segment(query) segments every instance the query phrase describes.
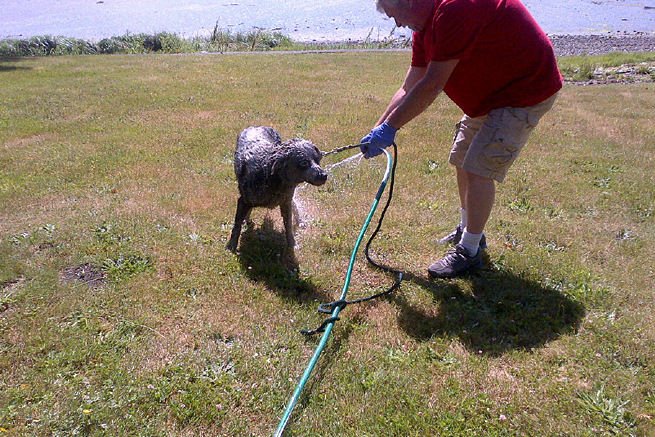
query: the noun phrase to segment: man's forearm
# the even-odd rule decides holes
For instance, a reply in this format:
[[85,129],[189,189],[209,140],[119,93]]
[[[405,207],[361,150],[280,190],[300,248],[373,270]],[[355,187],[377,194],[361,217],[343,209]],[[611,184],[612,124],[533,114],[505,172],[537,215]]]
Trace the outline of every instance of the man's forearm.
[[385,114],[385,119],[380,122],[386,121],[394,128],[399,129],[427,109],[437,97],[444,87],[457,64],[459,60],[448,60],[450,61],[432,62],[426,68],[411,68],[403,87],[405,92],[399,100],[395,102],[395,106]]
[[386,109],[377,121],[375,126],[379,125],[386,121],[390,114],[401,104],[407,93],[403,87],[400,87],[393,96],[389,104]]
[[399,129],[405,125],[428,108],[434,101],[441,91],[441,88],[435,88],[432,84],[427,81],[420,81],[412,90],[401,98],[397,103],[393,109],[388,112],[380,123],[386,121],[392,126]]

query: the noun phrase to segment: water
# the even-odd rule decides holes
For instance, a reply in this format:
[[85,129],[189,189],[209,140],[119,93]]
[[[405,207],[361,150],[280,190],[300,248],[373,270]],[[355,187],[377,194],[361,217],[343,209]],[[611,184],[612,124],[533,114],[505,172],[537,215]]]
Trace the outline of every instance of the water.
[[[208,35],[217,23],[219,28],[237,31],[249,31],[256,27],[280,31],[299,41],[330,41],[352,39],[364,39],[370,32],[373,39],[382,39],[393,30],[393,22],[375,10],[374,0],[191,0],[182,2],[178,0],[0,0],[0,38],[22,38],[38,35],[59,35],[94,40],[128,33],[152,33],[167,31],[185,36]],[[525,4],[548,33],[580,34],[626,32],[655,32],[655,0],[524,0]],[[403,35],[407,31],[396,31]]]

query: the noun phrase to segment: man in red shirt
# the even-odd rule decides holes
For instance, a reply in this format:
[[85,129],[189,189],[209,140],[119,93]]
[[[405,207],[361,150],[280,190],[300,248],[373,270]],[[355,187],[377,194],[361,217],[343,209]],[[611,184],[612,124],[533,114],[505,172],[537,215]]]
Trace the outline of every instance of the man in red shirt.
[[486,242],[483,231],[494,204],[496,182],[501,182],[541,117],[551,108],[562,85],[562,79],[550,41],[520,0],[377,0],[377,9],[395,20],[398,27],[407,26],[413,30],[412,61],[403,84],[394,95],[373,129],[362,140],[362,153],[368,158],[381,154],[383,148],[393,144],[397,130],[426,110],[443,90],[465,114],[458,124],[449,160],[455,166],[461,209],[461,220],[454,232],[439,241],[455,245],[443,257],[427,268],[432,278],[454,277],[481,266]]

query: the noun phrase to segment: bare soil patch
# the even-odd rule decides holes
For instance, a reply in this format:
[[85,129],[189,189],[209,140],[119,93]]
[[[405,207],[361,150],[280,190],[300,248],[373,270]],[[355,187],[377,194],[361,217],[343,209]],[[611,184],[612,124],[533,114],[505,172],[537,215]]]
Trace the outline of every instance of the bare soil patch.
[[61,277],[64,282],[79,282],[87,284],[90,288],[98,288],[103,286],[106,282],[106,275],[100,268],[89,263],[86,263],[81,265],[69,267],[63,270]]

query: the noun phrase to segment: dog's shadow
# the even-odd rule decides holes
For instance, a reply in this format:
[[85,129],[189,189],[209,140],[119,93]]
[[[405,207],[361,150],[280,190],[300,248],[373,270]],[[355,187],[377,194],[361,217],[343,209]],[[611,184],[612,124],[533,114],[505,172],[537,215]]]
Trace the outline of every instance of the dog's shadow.
[[241,236],[239,252],[239,260],[244,274],[253,281],[266,284],[268,288],[288,299],[300,302],[317,300],[322,301],[331,300],[329,295],[321,291],[310,281],[299,276],[297,272],[299,267],[297,262],[290,263],[285,261],[286,239],[284,231],[277,230],[272,219],[266,216],[261,226],[252,223],[248,225]]
[[505,270],[486,269],[465,278],[470,282],[471,290],[463,291],[455,281],[431,281],[411,273],[405,273],[405,280],[410,281],[431,292],[434,297],[435,311],[429,311],[415,307],[402,295],[402,289],[390,298],[400,309],[398,320],[401,328],[417,341],[425,341],[435,336],[456,337],[470,351],[498,357],[511,350],[531,350],[541,347],[563,335],[576,332],[585,314],[584,306],[557,290],[546,287],[533,280]]

